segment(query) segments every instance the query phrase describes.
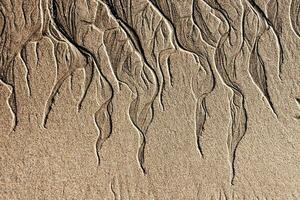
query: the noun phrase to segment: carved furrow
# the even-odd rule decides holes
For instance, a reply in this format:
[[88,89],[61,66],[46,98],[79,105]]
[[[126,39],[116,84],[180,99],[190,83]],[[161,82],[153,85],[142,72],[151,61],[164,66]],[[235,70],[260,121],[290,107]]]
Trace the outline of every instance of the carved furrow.
[[[155,71],[158,77],[159,83],[159,87],[158,100],[163,111],[165,108],[163,101],[163,93],[166,88],[166,82],[168,78],[169,82],[170,83],[171,83],[173,77],[172,77],[169,72],[168,74],[170,65],[166,65],[168,57],[169,57],[173,54],[175,49],[172,46],[171,42],[169,38],[169,31],[166,24],[162,19],[154,32],[152,39],[150,39],[152,45],[148,45],[152,48],[151,56],[149,56],[154,63],[155,67]],[[167,85],[170,86],[174,86],[171,84]]]
[[[143,79],[147,87],[151,83],[155,88],[154,95],[150,98],[150,102],[145,104],[139,112],[141,101],[140,103],[139,95],[137,95],[130,105],[129,111],[129,115],[133,124],[138,130],[140,134],[140,144],[138,150],[138,160],[141,168],[144,174],[146,173],[144,162],[144,154],[146,143],[146,134],[149,126],[153,118],[153,103],[158,94],[158,85],[159,81],[154,69],[155,62],[151,60],[152,65],[149,64],[144,48],[145,46],[140,39],[141,35],[135,31],[132,17],[133,13],[131,13],[130,1],[125,2],[119,1],[113,1],[118,4],[122,7],[121,12],[111,1],[105,3],[109,8],[112,14],[115,18],[119,25],[126,34],[132,43],[134,48],[139,54],[144,64],[142,74],[145,78]],[[154,77],[154,80],[150,80],[149,75]],[[131,17],[125,17],[130,15]],[[132,63],[128,63],[129,65]]]
[[252,27],[257,27],[258,25],[258,20],[259,20],[256,15],[248,5],[246,2],[243,2],[243,6],[244,10],[242,18],[242,25],[241,27],[243,43],[244,42],[246,43],[249,50],[251,51],[253,48],[256,36],[257,36],[257,30],[254,28]]
[[19,121],[18,114],[18,109],[16,97],[15,81],[14,68],[14,62],[13,60],[9,68],[8,69],[5,81],[4,82],[10,86],[11,86],[11,94],[9,97],[8,102],[12,112],[14,114],[13,123],[13,131],[15,131],[17,127]]
[[[159,20],[159,22],[155,26],[155,17],[149,18],[147,16],[147,12],[153,12],[147,4],[144,7],[141,12],[135,13],[131,9],[131,1],[105,1],[105,3],[120,26],[130,40],[133,46],[140,56],[146,70],[153,74],[155,79],[154,82],[147,78],[148,76],[146,72],[142,77],[146,77],[145,83],[149,82],[154,85],[158,85],[157,90],[152,98],[152,102],[145,106],[150,108],[143,108],[140,114],[142,116],[137,116],[140,108],[138,108],[140,103],[138,97],[131,103],[129,111],[129,115],[133,123],[139,131],[141,142],[138,151],[138,159],[141,167],[145,174],[144,159],[144,151],[146,143],[146,133],[153,117],[153,101],[159,94],[159,98],[161,106],[164,110],[164,106],[162,102],[162,91],[164,87],[164,77],[159,60],[159,54],[157,55],[154,51],[160,52],[168,48],[167,44],[168,36],[162,35],[164,43],[160,44],[157,39],[158,31],[163,27],[163,22]],[[146,34],[141,31],[135,31],[138,30],[145,29],[146,26],[148,28]],[[153,41],[151,45],[147,45],[147,41]],[[160,73],[161,79],[157,78]],[[149,47],[153,49],[149,52]],[[142,20],[139,24],[140,18]]]
[[161,20],[161,17],[154,12],[147,2],[142,2],[140,7],[143,7],[140,9],[133,9],[132,5],[134,5],[131,0],[130,1],[118,0],[114,0],[112,1],[104,1],[109,8],[112,14],[115,18],[122,29],[127,33],[128,37],[132,42],[135,48],[141,56],[144,63],[149,67],[154,70],[159,87],[159,102],[161,105],[162,109],[164,109],[162,94],[164,88],[165,80],[161,64],[159,61],[161,52],[167,52],[168,49],[171,49],[171,45],[169,39],[169,30],[165,26],[165,22]]
[[21,50],[20,57],[25,67],[26,71],[26,83],[28,90],[28,96],[31,96],[31,88],[30,75],[31,73],[29,67],[27,65],[27,61],[28,63],[26,52],[26,48],[24,48]]
[[114,176],[110,184],[110,189],[113,195],[113,199],[116,200],[117,200],[117,192],[115,190],[115,178]]
[[[300,98],[295,98],[295,100],[297,104],[297,105],[300,109]],[[294,118],[299,120],[300,119],[300,115],[295,116]]]
[[[130,82],[125,80],[128,84],[132,91],[135,91],[134,98],[130,105],[129,110],[129,115],[133,124],[138,130],[140,134],[141,141],[138,152],[138,158],[141,168],[145,174],[146,170],[144,164],[144,149],[146,144],[145,135],[150,124],[153,119],[153,102],[157,94],[156,84],[155,79],[151,70],[144,65],[146,64],[141,63],[141,66],[137,66],[133,67],[130,73],[133,84],[131,86]],[[139,77],[131,73],[137,70],[143,73],[152,80],[150,82],[146,79],[144,80],[147,87],[145,88],[140,87],[135,83],[136,81],[140,82]],[[113,67],[114,66],[122,65],[119,67],[124,67],[128,68],[128,65],[134,65],[134,63],[132,62],[128,64],[126,63],[123,64],[121,60],[119,63],[112,63]],[[112,60],[119,56],[113,52],[108,52]],[[112,41],[104,40],[104,43],[107,44],[105,48],[109,48],[109,44],[113,44]],[[126,55],[126,54],[121,56],[125,58],[129,56],[133,56],[131,53]],[[120,77],[121,80],[124,77]],[[109,39],[108,35],[106,38]]]
[[[142,61],[147,65],[149,69],[153,69],[155,73],[156,81],[159,85],[158,95],[158,99],[163,110],[164,108],[162,94],[165,87],[165,76],[163,72],[162,66],[160,63],[160,59],[163,58],[165,53],[172,52],[172,48],[170,48],[169,41],[169,31],[166,27],[165,22],[160,19],[160,16],[154,17],[157,15],[149,5],[150,4],[145,4],[141,10],[136,13],[133,12],[129,6],[132,5],[131,1],[109,1],[111,2],[106,1],[106,3],[110,9],[112,13],[128,36],[131,40],[136,49],[142,57]],[[141,144],[138,153],[138,159],[140,160],[140,164],[144,162],[144,152],[146,141],[146,132],[143,130],[148,128],[142,128],[141,122],[133,117],[134,112],[135,105],[133,104],[138,104],[139,100],[137,98],[130,107],[130,115],[133,122],[140,131]],[[154,111],[149,110],[149,120],[146,116],[142,123],[150,123],[153,117],[151,113]],[[152,17],[148,17],[148,13],[152,13]],[[159,18],[158,23],[155,22],[155,18]],[[172,77],[168,74],[167,75],[172,82]],[[149,45],[147,45],[147,41],[151,41]],[[122,9],[121,8],[117,5],[121,5]],[[149,48],[152,49],[152,51],[149,51]],[[141,23],[137,22],[141,21]],[[142,40],[139,38],[143,38]]]
[[[276,39],[277,44],[279,49],[279,58],[278,65],[279,77],[281,80],[282,66],[284,63],[284,56],[283,47],[280,36],[280,23],[279,25],[278,21],[271,21],[262,10],[255,2],[254,0],[247,0],[247,1],[260,19],[270,27],[273,32]],[[272,16],[274,15],[269,12],[270,16]],[[277,24],[272,24],[275,22]],[[271,19],[274,20],[274,17]]]
[[[58,68],[58,72],[56,80],[49,96],[47,100],[45,105],[44,116],[42,124],[44,128],[47,128],[47,124],[50,112],[51,112],[53,103],[54,103],[55,97],[62,85],[67,79],[68,77],[72,76],[72,75],[76,69],[85,67],[92,64],[88,62],[89,59],[86,54],[80,51],[69,42],[67,42],[68,40],[64,38],[61,34],[54,35],[49,30],[48,36],[51,40],[56,48],[56,55],[55,55],[57,62],[56,67]],[[63,71],[63,67],[67,67],[68,68]],[[69,57],[64,56],[69,54]],[[57,27],[53,27],[54,30]],[[58,27],[57,30],[59,29]]]
[[[146,143],[146,136],[147,130],[153,118],[153,104],[154,100],[158,94],[158,90],[157,90],[149,103],[145,104],[139,112],[140,98],[138,93],[136,97],[131,103],[129,110],[129,115],[134,125],[138,130],[140,134],[140,144],[138,150],[138,160],[141,168],[144,174],[146,174],[146,171],[144,163],[144,154]],[[144,67],[150,71],[154,70],[153,69],[148,62],[146,58],[144,50],[138,35],[133,28],[129,25],[130,21],[126,21],[125,22],[126,18],[121,18],[115,8],[110,2],[108,6],[111,12],[116,19],[120,26],[124,31],[141,57],[144,64],[143,68]],[[155,77],[155,81],[151,81],[146,74],[144,81],[146,85],[152,84],[156,85],[158,81],[157,78],[153,72],[151,72]],[[125,14],[132,16],[132,13],[122,13]],[[141,72],[144,74],[144,71]],[[129,64],[131,63],[126,63]]]
[[58,81],[55,84],[51,92],[47,101],[46,102],[45,107],[43,120],[42,124],[44,128],[47,128],[47,124],[50,112],[52,109],[52,105],[54,104],[55,98],[56,95],[64,82],[72,73],[73,72],[69,72],[69,73],[64,74],[64,76],[60,77]]
[[[49,31],[49,36],[56,47],[59,53],[56,53],[57,65],[58,68],[67,66],[66,72],[61,72],[57,74],[57,79],[55,83],[47,101],[46,101],[44,114],[43,123],[42,123],[44,128],[47,128],[47,124],[50,112],[51,112],[55,97],[62,85],[67,79],[68,77],[72,76],[72,75],[76,69],[81,68],[89,68],[91,64],[89,61],[90,58],[89,58],[88,54],[84,53],[85,52],[79,50],[69,42],[65,42],[65,41],[69,41],[60,34],[54,36]],[[68,54],[69,52],[70,57],[66,59],[65,55]],[[63,54],[58,50],[62,50]],[[81,100],[79,105],[81,104],[82,100]],[[88,89],[87,85],[85,88]],[[57,28],[52,27],[55,29]],[[90,81],[86,81],[89,82],[90,84]]]
[[198,100],[197,102],[196,109],[196,133],[197,143],[197,147],[201,155],[204,157],[203,151],[202,149],[203,143],[202,145],[202,140],[204,129],[205,124],[208,113],[208,111],[206,107],[206,101],[205,97],[200,100],[202,101]]
[[284,59],[284,54],[282,38],[282,20],[279,16],[279,4],[278,0],[270,0],[267,5],[267,11],[266,16],[270,21],[275,34],[276,40],[277,38],[277,42],[279,49],[279,61],[278,65],[279,67],[279,76],[281,79],[282,70],[282,66],[284,63],[285,57]]
[[231,115],[233,120],[231,126],[232,130],[231,134],[229,134],[227,141],[227,145],[230,152],[229,161],[230,161],[232,173],[231,182],[232,186],[234,184],[234,180],[236,173],[235,164],[236,154],[237,148],[240,142],[243,138],[246,132],[247,128],[247,114],[245,106],[244,98],[243,94],[239,91],[234,91],[234,94],[231,100]]
[[[114,8],[111,7],[107,4],[105,4],[112,14],[110,17],[105,10],[102,3],[97,3],[98,6],[93,11],[96,15],[95,20],[85,19],[88,23],[84,25],[80,22],[82,16],[73,19],[72,17],[67,18],[67,20],[76,20],[73,22],[62,22],[61,25],[66,24],[76,24],[78,29],[74,31],[79,35],[71,35],[70,39],[77,40],[74,42],[78,43],[92,54],[96,63],[100,63],[100,55],[93,49],[95,48],[84,43],[85,39],[80,36],[81,31],[88,28],[92,24],[99,30],[103,31],[103,43],[112,68],[116,78],[121,82],[128,86],[133,93],[133,100],[130,105],[129,114],[132,122],[141,135],[142,140],[139,148],[138,159],[142,170],[145,172],[144,161],[144,156],[143,152],[145,147],[145,134],[153,118],[153,102],[157,95],[157,80],[152,68],[146,58],[142,44],[139,40],[139,36],[129,25],[127,21],[122,18],[124,13],[119,17]],[[99,127],[108,124],[100,120],[103,120],[104,116],[109,116],[108,112],[100,114],[100,111],[95,114],[95,118],[98,122],[96,123],[100,133],[96,145],[99,159],[99,151],[105,141],[106,136],[111,134],[103,133],[108,129],[104,127]],[[73,7],[67,2],[60,2],[56,1],[56,6],[67,7]],[[104,21],[99,21],[100,18],[108,18],[108,23],[103,23]],[[77,12],[84,7],[80,7],[74,6]],[[109,23],[109,19],[117,23],[117,27],[114,23]],[[58,19],[63,21],[65,19],[57,15]],[[107,101],[105,107],[109,108],[110,105]],[[65,28],[65,30],[74,30],[71,28]],[[101,40],[96,45],[101,45]],[[79,4],[83,2],[77,1]]]
[[[264,14],[259,14],[257,10],[255,10],[258,18],[257,27],[257,28],[254,39],[253,46],[250,54],[249,63],[249,71],[250,75],[254,82],[267,100],[268,103],[272,111],[277,118],[279,116],[278,115],[275,109],[269,93],[267,79],[267,77],[265,69],[265,64],[262,57],[260,56],[259,51],[259,46],[260,38],[268,31],[267,27],[265,23],[265,18],[261,17]],[[269,10],[269,15],[272,16],[272,20],[276,22],[276,17],[275,13],[271,15]]]
[[113,108],[111,100],[113,96],[111,92],[111,94],[110,96],[101,107],[95,114],[95,116],[94,118],[99,132],[98,137],[96,143],[96,150],[98,161],[98,165],[100,165],[100,152],[102,147],[104,143],[111,135],[112,129],[112,125],[111,116],[113,112]]
[[[114,96],[114,90],[113,90],[111,85],[108,81],[102,73],[100,78],[102,81],[102,87],[101,87],[104,91],[104,95],[102,95],[103,100],[104,98],[104,103],[102,104],[100,108],[95,114],[95,122],[97,126],[98,130],[98,137],[96,143],[96,150],[98,161],[98,165],[100,165],[100,153],[102,146],[106,140],[108,140],[111,135],[112,131],[112,125],[113,125],[112,121],[113,107],[112,100]],[[99,67],[97,71],[100,71]]]
[[[13,123],[12,130],[15,131],[17,127],[18,123],[18,107],[16,98],[15,86],[14,67],[14,61],[18,54],[19,55],[23,47],[30,41],[38,39],[40,35],[38,31],[41,27],[41,22],[40,1],[29,2],[15,2],[13,3],[6,0],[0,2],[0,78],[3,82],[11,87],[11,94],[8,101],[10,107],[13,114],[14,121]],[[25,11],[18,13],[17,10]],[[20,30],[22,30],[22,34],[20,34]],[[35,18],[31,18],[32,15]],[[16,20],[17,17],[20,20]]]
[[[192,15],[193,13],[191,12],[189,17],[181,17],[178,9],[179,4],[177,5],[173,2],[165,0],[161,1],[151,0],[152,5],[166,18],[173,29],[174,33],[174,38],[175,44],[181,49],[187,52],[191,53],[199,58],[202,69],[199,69],[197,74],[192,77],[192,90],[196,100],[195,118],[196,124],[196,139],[197,147],[201,156],[203,156],[203,152],[200,144],[201,144],[202,133],[207,114],[207,109],[203,107],[205,100],[206,96],[212,91],[215,85],[215,79],[208,58],[208,54],[206,50],[207,44],[201,38],[201,33],[192,20],[193,19]],[[191,4],[192,10],[195,8],[193,8]]]
[[291,26],[293,30],[298,37],[300,37],[300,23],[299,25],[300,18],[300,14],[299,16],[300,10],[300,0],[291,0],[290,9],[290,18]]
[[282,31],[282,22],[280,17],[279,16],[279,4],[278,0],[269,0],[269,1],[266,5],[266,15],[267,17],[273,25],[275,29],[279,36],[280,37],[281,37]]
[[[220,19],[223,24],[219,30],[222,35],[215,51],[215,63],[218,71],[224,82],[233,92],[233,96],[230,101],[231,113],[231,132],[228,136],[227,144],[229,152],[229,160],[231,168],[231,184],[234,184],[235,172],[235,160],[237,147],[245,134],[247,129],[247,113],[245,107],[244,93],[238,83],[236,71],[236,62],[241,63],[245,66],[245,61],[244,57],[246,52],[243,45],[248,44],[249,54],[249,69],[250,75],[255,83],[268,101],[272,111],[277,116],[277,112],[276,112],[268,90],[267,79],[263,58],[259,55],[259,45],[260,37],[267,31],[271,30],[274,35],[279,48],[279,76],[281,73],[281,66],[283,63],[283,56],[282,45],[280,40],[281,34],[281,23],[278,17],[278,2],[270,2],[267,6],[268,18],[254,1],[250,0],[242,1],[241,4],[237,2],[232,2],[226,5],[222,2],[205,0],[205,2],[216,11],[216,16]],[[228,9],[228,5],[232,6],[232,8]],[[256,25],[257,29],[252,29]]]
[[[114,94],[112,87],[103,73],[100,64],[99,60],[95,54],[85,47],[84,47],[77,34],[78,34],[75,25],[77,22],[75,17],[75,6],[74,2],[70,3],[67,1],[63,2],[53,1],[53,18],[57,26],[59,31],[67,38],[69,42],[73,44],[86,59],[85,72],[85,85],[83,94],[78,104],[78,108],[80,111],[82,103],[85,98],[93,77],[95,68],[98,70],[102,84],[102,88],[105,95],[103,95],[104,102],[99,109],[95,114],[94,118],[96,126],[98,130],[98,135],[96,145],[97,164],[100,165],[100,151],[102,147],[104,142],[110,137],[112,130],[112,124],[111,117],[113,110],[112,105],[112,101]],[[71,10],[70,13],[73,13],[73,15],[67,14],[64,12],[63,8]],[[59,11],[63,13],[58,14]],[[64,15],[64,17],[61,16]]]
[[79,101],[78,106],[78,110],[80,110],[82,106],[82,104],[87,94],[87,92],[91,84],[94,73],[94,64],[91,64],[92,61],[93,63],[93,58],[91,57],[89,57],[87,63],[88,63],[85,68],[85,81],[84,85],[85,85],[83,94]]
[[[57,28],[64,37],[84,56],[86,60],[86,64],[83,68],[85,72],[85,77],[84,90],[83,94],[78,103],[78,110],[80,110],[84,99],[85,99],[86,95],[91,83],[93,77],[95,64],[94,66],[93,62],[94,58],[93,57],[89,51],[85,48],[78,44],[77,39],[75,21],[75,7],[74,3],[69,3],[69,1],[64,1],[65,5],[60,8],[63,8],[59,10],[59,6],[57,2],[58,1],[53,0],[51,6],[52,10],[52,14],[53,20],[57,27]],[[69,75],[72,75],[73,71],[69,73],[72,73]],[[66,11],[65,9],[70,9]],[[61,15],[63,14],[64,16]]]
[[[206,1],[207,4],[216,11],[216,16],[218,16],[223,23],[224,30],[220,29],[224,32],[221,37],[217,45],[215,52],[215,57],[214,57],[217,70],[225,84],[232,90],[233,94],[232,98],[230,99],[231,119],[231,131],[228,135],[227,140],[227,145],[229,153],[229,160],[231,172],[230,184],[233,185],[236,174],[235,165],[236,152],[238,145],[242,139],[246,132],[247,126],[247,115],[245,107],[244,95],[241,88],[237,82],[236,67],[236,61],[241,52],[243,45],[243,41],[242,34],[240,34],[241,28],[240,28],[243,20],[242,15],[238,13],[243,9],[241,4],[237,2],[230,2],[231,10],[229,10],[227,6],[228,12],[222,4],[216,1]],[[233,12],[234,9],[238,15],[234,15],[229,11]],[[230,39],[235,36],[235,40]],[[234,16],[238,16],[235,19]]]
[[193,0],[193,13],[192,15],[195,23],[199,28],[199,29],[201,32],[202,37],[205,42],[215,48],[218,41],[215,34],[211,32],[211,31],[205,21],[203,16],[202,11],[199,6],[198,0]]
[[233,91],[233,95],[230,101],[231,115],[231,132],[228,136],[227,144],[229,152],[229,160],[231,168],[231,184],[234,184],[235,172],[235,164],[236,150],[240,141],[241,141],[246,132],[247,126],[247,115],[245,107],[244,96],[242,92],[240,87],[234,82],[234,72],[231,71],[234,66],[234,62],[232,62],[232,58],[228,61],[224,48],[224,44],[226,40],[228,40],[229,35],[227,33],[222,36],[216,49],[215,56],[215,61],[217,69],[226,85]]
[[295,98],[296,101],[299,106],[300,106],[300,98]]
[[256,84],[267,100],[273,113],[274,113],[277,118],[278,116],[278,115],[275,109],[268,90],[267,78],[266,76],[265,65],[262,58],[259,53],[258,46],[259,40],[259,36],[258,36],[255,41],[253,49],[250,56],[249,65],[249,71],[252,78],[255,84]]
[[[133,60],[137,60],[136,55],[130,48],[130,45],[120,30],[116,29],[114,30],[105,32],[104,37],[104,41],[112,66],[116,69],[115,73],[119,79],[125,82],[133,92],[133,101],[130,103],[129,114],[132,122],[139,132],[141,137],[141,141],[138,152],[138,158],[140,166],[144,173],[146,173],[144,162],[144,150],[146,142],[145,138],[145,134],[147,131],[150,124],[153,119],[153,102],[156,97],[157,93],[157,87],[153,73],[143,62],[138,63],[134,64]],[[137,75],[143,73],[147,78],[142,82],[143,79]],[[124,38],[117,43],[114,38]],[[132,60],[132,63],[127,63],[128,60]],[[118,71],[124,69],[126,68],[129,70]],[[131,67],[128,69],[129,65]]]

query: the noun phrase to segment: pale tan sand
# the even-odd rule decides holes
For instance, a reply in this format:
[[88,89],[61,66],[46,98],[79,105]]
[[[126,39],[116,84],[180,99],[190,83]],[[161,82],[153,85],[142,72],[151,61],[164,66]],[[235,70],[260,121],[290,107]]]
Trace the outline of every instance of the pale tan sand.
[[300,200],[300,0],[95,0],[0,0],[0,200],[69,199],[109,200],[172,200],[257,199]]

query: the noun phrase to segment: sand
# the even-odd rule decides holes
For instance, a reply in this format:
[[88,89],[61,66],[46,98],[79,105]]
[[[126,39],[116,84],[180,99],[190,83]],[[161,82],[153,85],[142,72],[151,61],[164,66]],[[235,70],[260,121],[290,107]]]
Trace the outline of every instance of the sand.
[[146,0],[1,0],[0,7],[0,200],[64,199],[85,200],[218,200],[250,200],[257,199],[300,200],[300,22],[300,0]]

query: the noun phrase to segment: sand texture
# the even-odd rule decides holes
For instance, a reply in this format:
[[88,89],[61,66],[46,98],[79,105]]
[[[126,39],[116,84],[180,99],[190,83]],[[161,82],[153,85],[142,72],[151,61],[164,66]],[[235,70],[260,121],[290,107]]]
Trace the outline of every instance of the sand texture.
[[300,0],[0,0],[0,200],[300,200]]

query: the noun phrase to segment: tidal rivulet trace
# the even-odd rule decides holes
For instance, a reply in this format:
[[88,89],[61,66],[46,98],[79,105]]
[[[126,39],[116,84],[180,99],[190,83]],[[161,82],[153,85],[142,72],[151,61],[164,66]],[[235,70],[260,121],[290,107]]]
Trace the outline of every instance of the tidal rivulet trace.
[[[103,41],[99,41],[99,49],[103,44],[116,77],[121,83],[128,85],[133,95],[133,100],[129,109],[129,115],[140,136],[141,141],[138,151],[138,159],[141,169],[146,173],[144,162],[144,151],[146,143],[146,134],[155,112],[153,106],[155,100],[160,101],[161,106],[164,107],[162,94],[166,80],[162,72],[159,54],[177,49],[196,55],[199,61],[199,74],[193,75],[191,88],[195,97],[195,106],[196,142],[200,155],[204,157],[204,144],[200,141],[203,136],[205,122],[209,112],[206,107],[206,98],[213,90],[215,86],[215,75],[211,69],[215,66],[225,84],[233,91],[231,106],[232,131],[229,135],[227,143],[232,171],[232,184],[235,174],[234,160],[238,143],[246,132],[247,120],[244,95],[239,86],[235,72],[235,67],[245,67],[249,64],[249,72],[254,82],[262,92],[268,101],[272,111],[277,115],[268,90],[267,81],[264,68],[264,62],[258,51],[260,37],[267,31],[273,31],[274,39],[278,41],[279,53],[279,65],[283,64],[283,54],[278,32],[274,26],[279,26],[276,17],[276,3],[270,2],[272,8],[269,12],[270,18],[252,1],[243,1],[233,3],[232,7],[239,12],[238,18],[232,18],[227,10],[222,7],[222,3],[205,1],[205,4],[215,11],[216,24],[221,28],[216,32],[211,32],[202,14],[201,7],[204,2],[193,0],[189,16],[181,17],[179,11],[179,4],[170,1],[148,1],[140,12],[134,14],[131,9],[134,2],[128,1],[94,1],[94,5],[80,6],[84,1],[58,1],[54,0],[47,2],[37,1],[35,7],[42,12],[35,14],[38,16],[35,23],[30,25],[35,27],[26,39],[20,39],[21,44],[19,48],[14,48],[15,52],[5,51],[9,30],[8,24],[3,24],[2,39],[3,51],[7,57],[2,57],[2,80],[7,84],[12,86],[12,93],[9,100],[10,105],[15,117],[13,129],[18,125],[17,107],[15,97],[13,67],[14,57],[21,56],[24,44],[35,39],[32,35],[37,37],[48,36],[54,44],[60,45],[68,51],[71,57],[66,61],[69,66],[67,72],[58,75],[57,80],[45,105],[43,126],[46,127],[54,98],[63,82],[79,67],[83,67],[85,71],[85,88],[82,97],[78,103],[78,109],[80,110],[95,71],[99,71],[102,84],[101,88],[107,92],[103,98],[107,99],[95,114],[95,123],[99,131],[99,135],[96,145],[97,156],[100,163],[100,151],[103,144],[110,136],[112,127],[111,117],[113,110],[112,100],[114,93],[110,84],[101,71],[101,58],[98,51],[84,43],[84,36],[81,32],[86,31],[91,24],[103,33]],[[250,14],[256,21],[256,31],[247,31],[247,18]],[[209,60],[207,49],[215,49],[214,64]],[[78,15],[83,9],[88,9],[82,13],[93,12],[88,17]],[[143,31],[145,22],[149,30],[146,35]],[[26,29],[27,11],[23,9]],[[233,34],[236,38],[235,44],[229,40]],[[249,51],[249,59],[248,64],[244,51]],[[240,61],[242,66],[236,66],[237,59],[245,59]],[[152,18],[148,18],[147,12],[155,13]],[[291,9],[291,18],[295,18],[295,11]],[[152,44],[148,45],[145,38],[149,37]],[[163,35],[158,37],[159,31],[164,30]],[[293,22],[292,26],[297,34],[296,26]],[[81,20],[86,20],[87,22],[80,24]],[[134,59],[141,64],[133,63]],[[137,75],[135,70],[141,71]],[[153,24],[156,17],[158,21]],[[291,4],[297,4],[294,0]],[[23,58],[25,65],[27,60]],[[138,15],[142,17],[133,18]],[[6,19],[6,14],[2,13]],[[162,37],[162,41],[157,40]],[[14,45],[12,40],[10,45]]]
[[[229,105],[223,105],[229,110],[229,114],[221,117],[228,119],[228,132],[221,133],[228,139],[222,142],[226,147],[229,172],[228,184],[234,188],[236,178],[240,178],[237,163],[237,156],[244,156],[238,151],[241,141],[246,143],[252,141],[243,141],[248,132],[250,118],[248,106],[250,104],[249,87],[255,87],[262,98],[255,96],[256,101],[263,99],[264,105],[277,123],[285,116],[271,85],[272,81],[284,82],[285,75],[288,71],[286,51],[289,51],[283,41],[286,24],[296,36],[300,38],[300,27],[299,22],[300,0],[289,0],[289,21],[282,21],[280,5],[283,3],[278,0],[269,0],[264,4],[254,0],[187,0],[183,1],[165,0],[32,0],[28,1],[2,0],[0,4],[0,80],[11,89],[7,102],[13,116],[11,134],[18,131],[20,110],[16,88],[16,62],[21,62],[26,71],[26,91],[30,98],[32,94],[31,70],[27,67],[33,63],[28,54],[28,43],[35,43],[36,59],[35,67],[39,64],[38,50],[40,41],[45,39],[51,43],[53,49],[55,74],[56,78],[45,102],[40,123],[41,128],[47,130],[53,110],[55,99],[64,84],[69,80],[72,87],[76,70],[84,69],[84,80],[77,108],[78,113],[85,109],[85,101],[90,90],[93,79],[98,78],[99,90],[95,96],[100,97],[102,103],[93,115],[93,121],[98,133],[94,146],[98,167],[101,168],[103,147],[112,135],[114,126],[119,121],[113,121],[113,116],[120,114],[115,112],[114,99],[119,95],[109,77],[113,77],[119,87],[128,89],[130,93],[129,106],[126,111],[132,126],[139,138],[136,154],[137,165],[144,175],[148,174],[146,150],[154,148],[149,143],[149,132],[157,116],[168,109],[167,93],[176,85],[172,70],[190,70],[185,63],[170,64],[172,56],[180,54],[193,57],[195,61],[192,67],[196,73],[189,74],[190,92],[194,99],[193,124],[194,138],[187,134],[194,143],[195,149],[199,155],[199,162],[206,162],[208,148],[204,138],[212,132],[206,125],[217,108],[211,105],[219,99],[211,100],[217,88],[224,88],[231,95],[222,97],[227,100]],[[246,72],[252,85],[247,84],[244,77],[240,76],[241,71]],[[270,59],[265,51],[275,52],[276,58]],[[299,96],[293,98],[299,105]],[[104,69],[106,63],[111,71]],[[112,183],[111,191],[116,196]],[[270,76],[270,71],[277,72]],[[293,119],[300,119],[297,114]]]

